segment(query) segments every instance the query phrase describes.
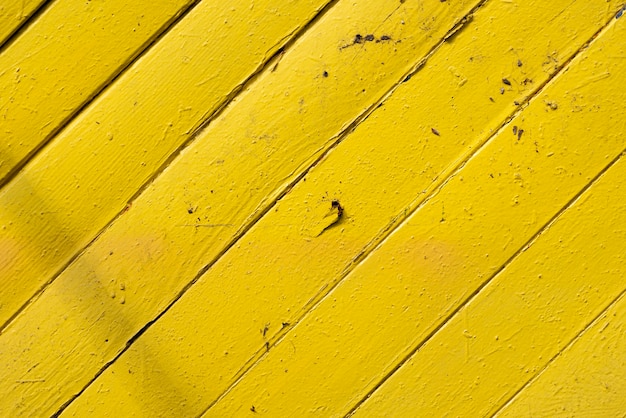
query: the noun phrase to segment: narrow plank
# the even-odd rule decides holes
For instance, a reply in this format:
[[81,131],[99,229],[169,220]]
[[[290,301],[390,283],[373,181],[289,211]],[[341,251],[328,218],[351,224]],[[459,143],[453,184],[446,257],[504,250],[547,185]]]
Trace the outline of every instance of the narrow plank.
[[123,69],[182,12],[196,1],[192,0],[161,0],[157,2],[133,2],[132,6],[125,1],[111,1],[100,3],[81,0],[58,0],[46,9],[9,47],[0,53],[0,90],[3,94],[0,100],[3,139],[0,143],[0,185],[4,185],[15,170],[22,166],[28,158],[58,131],[84,104],[88,102]]
[[[452,313],[509,259],[521,246],[624,148],[619,122],[611,117],[622,94],[613,86],[623,70],[623,64],[605,57],[621,54],[622,48],[617,41],[623,34],[623,28],[612,28],[597,40],[554,82],[477,154],[380,247],[339,284],[318,306],[288,333],[271,342],[277,344],[204,416],[227,416],[239,414],[254,406],[256,411],[277,416],[304,415],[316,412],[323,415],[343,415],[375,388]],[[215,323],[200,325],[204,311],[193,321],[192,307],[211,294],[225,294],[215,282],[225,280],[231,285],[252,286],[240,276],[227,274],[237,268],[227,266],[223,275],[201,282],[207,289],[202,294],[200,285],[189,293],[190,303],[172,308],[172,319],[162,318],[151,341],[143,344],[157,350],[167,362],[180,358],[175,364],[180,368],[191,354],[210,347],[200,340],[213,335],[233,335],[221,327],[222,316]],[[251,305],[249,323],[253,317],[279,327],[282,321],[291,322],[293,308],[282,303],[294,281],[302,288],[310,278],[304,274],[321,254],[310,250],[306,263],[291,271],[277,263],[271,276],[275,291],[251,289],[246,298],[227,293],[230,303]],[[241,259],[252,246],[263,246],[262,242],[250,240],[241,244],[243,251],[232,259],[224,258],[223,263],[248,265],[254,273],[258,265],[252,256]],[[177,329],[168,337],[180,338],[193,347],[174,354],[175,343],[167,344],[165,329]],[[125,365],[141,364],[134,358],[122,363],[105,387],[115,387],[113,381]],[[268,242],[265,247],[288,253],[294,248]],[[432,415],[416,409],[414,413],[386,414],[399,416]],[[339,248],[346,244],[338,230],[334,237]],[[422,401],[416,385],[414,394],[406,402]],[[512,133],[512,126],[525,129],[521,139]],[[229,325],[243,322],[239,311]],[[352,206],[346,203],[346,212],[358,205],[356,198]],[[559,103],[555,111],[546,102]],[[350,230],[350,223],[346,221],[344,234]],[[258,331],[251,337],[261,340]],[[205,328],[222,331],[213,334]]]
[[[554,362],[502,410],[497,413],[498,417],[526,416],[539,417],[577,416],[594,416],[605,417],[622,415],[626,409],[626,362],[624,356],[626,349],[626,298],[622,297],[614,304],[564,352],[560,353]],[[604,266],[599,271],[607,270]],[[605,280],[603,275],[599,280]]]
[[[238,3],[201,3],[181,22],[84,111],[15,178],[0,191],[0,258],[0,279],[4,284],[0,289],[0,324],[6,324],[36,292],[53,279],[126,205],[137,192],[171,156],[173,152],[190,140],[196,129],[236,93],[244,82],[259,70],[273,54],[324,7],[328,0],[311,0],[274,7],[272,2],[255,3],[252,12],[250,0],[242,0]],[[237,54],[231,53],[236,46]]]
[[[415,66],[478,1],[449,3],[436,2],[426,6],[407,2],[394,4],[384,1],[338,2],[311,30],[251,85],[230,107],[196,139],[101,237],[33,302],[0,336],[1,356],[10,366],[3,371],[1,387],[13,395],[0,401],[0,411],[11,414],[21,396],[28,399],[26,412],[36,406],[41,411],[55,411],[92,380],[107,363],[115,358],[144,326],[172,303],[204,266],[220,256],[231,239],[244,232],[298,175],[301,169],[315,161],[324,149],[333,145],[338,135],[369,109]],[[213,381],[206,385],[167,388],[165,395],[133,400],[123,405],[124,411],[149,414],[194,415],[229,385],[229,381]],[[27,388],[14,382],[32,373],[46,376],[45,382]],[[93,221],[77,211],[70,211],[81,226]],[[262,21],[262,17],[233,19],[234,24]],[[170,59],[182,52],[165,54]]]
[[22,1],[12,0],[14,1],[4,2],[0,5],[0,48],[13,33],[18,30],[21,25],[40,7],[47,1],[45,0],[20,0]]
[[[554,62],[546,66],[543,52],[552,47],[561,63],[565,62],[606,20],[604,5],[592,8],[581,2],[572,7],[564,3],[538,8],[534,4],[519,5],[515,26],[507,19],[493,19],[493,15],[510,16],[509,6],[498,2],[476,11],[471,25],[430,57],[425,67],[395,91],[389,99],[335,149],[265,216],[164,316],[78,398],[66,412],[77,416],[89,411],[104,411],[112,404],[133,405],[163,398],[175,404],[181,395],[211,388],[218,381],[232,381],[241,376],[249,359],[253,361],[266,351],[265,342],[272,344],[310,305],[309,298],[331,286],[344,268],[376,234],[388,227],[387,222],[405,209],[418,190],[430,188],[435,178],[458,158],[483,141],[514,108],[513,102],[535,92],[554,70]],[[290,405],[303,405],[301,410],[269,410],[277,416],[297,415],[308,411],[305,400],[331,392],[340,395],[359,386],[315,382],[310,393],[304,394]],[[542,22],[546,16],[554,16],[553,24],[563,30],[558,33],[528,30],[528,26]],[[330,200],[339,199],[344,208],[343,221],[319,234],[335,218]],[[519,81],[520,85],[500,96],[503,76]],[[222,411],[227,416],[247,411],[254,403],[242,402],[240,411]],[[582,186],[585,180],[575,179],[564,196]],[[522,55],[510,51],[511,46],[527,45]],[[181,393],[173,393],[160,384],[165,380]],[[329,371],[344,367],[336,364],[325,370],[324,381]],[[483,75],[490,71],[497,74],[486,81]],[[542,102],[537,109],[543,115],[546,104]],[[430,127],[437,127],[440,136],[433,135]],[[467,81],[459,83],[458,73],[462,73]],[[455,71],[448,70],[452,63],[459,66]],[[467,132],[476,132],[476,137],[468,138]],[[534,83],[521,83],[530,76]],[[490,35],[487,41],[479,41],[486,34]],[[585,16],[585,24],[575,16]],[[441,113],[433,116],[433,109],[439,109]],[[480,53],[481,59],[469,60]],[[549,113],[555,119],[561,115]],[[502,139],[508,142],[511,134]]]
[[[452,415],[491,416],[572,339],[626,289],[623,278],[626,273],[624,259],[626,248],[626,204],[622,193],[626,171],[626,161],[622,158],[567,211],[548,227],[530,247],[518,257],[447,323],[357,411],[356,416],[381,416],[389,414],[400,416],[431,415],[444,411]],[[607,365],[604,359],[597,362]]]

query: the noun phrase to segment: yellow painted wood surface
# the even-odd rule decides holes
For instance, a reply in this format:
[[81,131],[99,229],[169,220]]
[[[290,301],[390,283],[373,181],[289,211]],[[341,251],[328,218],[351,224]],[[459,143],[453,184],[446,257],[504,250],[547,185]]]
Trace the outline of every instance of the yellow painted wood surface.
[[[286,3],[282,8],[268,10],[258,5],[251,16],[247,3],[234,7],[230,4],[218,5],[203,2],[195,8],[153,48],[65,129],[13,179],[0,192],[2,236],[5,256],[0,266],[0,276],[7,284],[0,289],[0,323],[6,323],[37,291],[48,283],[117,215],[124,210],[127,203],[160,168],[167,163],[173,153],[191,139],[200,125],[209,119],[266,60],[315,15],[325,2],[316,0],[303,4]],[[247,27],[234,25],[245,17],[252,19]],[[234,46],[242,44],[238,55],[229,54]]]
[[0,150],[0,184],[6,183],[14,172],[67,123],[70,119],[117,75],[179,15],[193,4],[193,0],[163,0],[152,3],[153,7],[146,8],[145,3],[137,2],[129,6],[125,1],[94,2],[81,0],[60,0],[54,2],[11,44],[0,53],[0,105],[2,109],[0,120],[2,124]]
[[4,44],[13,33],[17,31],[24,22],[40,7],[44,4],[46,0],[23,0],[21,1],[7,1],[0,4],[0,46]]
[[[433,2],[405,1],[305,1],[276,4],[242,1],[230,4],[200,2],[163,32],[162,37],[71,120],[0,189],[0,359],[2,363],[0,416],[131,416],[440,416],[612,414],[623,410],[623,373],[609,372],[620,365],[623,281],[623,123],[620,114],[624,76],[622,5],[615,1],[504,2],[492,0]],[[16,36],[2,53],[36,35],[44,38],[43,13]],[[93,82],[75,92],[98,91]],[[598,377],[578,380],[582,371]]]

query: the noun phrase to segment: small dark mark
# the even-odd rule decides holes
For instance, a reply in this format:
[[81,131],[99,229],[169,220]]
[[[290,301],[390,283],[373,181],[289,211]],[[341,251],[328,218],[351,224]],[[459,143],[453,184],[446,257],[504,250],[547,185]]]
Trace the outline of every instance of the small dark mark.
[[280,62],[281,61],[285,51],[283,50],[285,49],[281,48],[277,51],[277,58],[276,62],[271,70],[271,72],[273,72],[277,69]]
[[526,78],[522,81],[522,84],[527,85],[528,83],[532,83],[533,81],[532,79]]
[[496,101],[492,98],[494,97],[489,97],[489,99],[491,102],[495,102]]
[[391,40],[391,37],[386,35],[382,35],[380,38],[380,41],[386,41]]
[[626,9],[626,6],[623,7],[623,8],[618,11],[616,15],[616,19],[619,19],[623,14]]
[[210,193],[213,194],[214,192],[214,190],[210,190]]
[[329,75],[327,71],[324,71],[323,73],[323,77],[328,77],[328,75]]
[[283,328],[288,326],[291,324],[288,322],[282,322],[282,326]]
[[363,38],[362,35],[358,34],[356,34],[353,43],[358,44],[362,43],[363,42]]
[[518,132],[518,140],[521,140],[522,135],[524,132],[524,130],[523,129],[519,129]]
[[411,79],[412,75],[410,74],[408,75],[407,75],[405,79],[404,78],[403,83],[407,82]]
[[493,178],[494,178],[493,174],[490,174],[490,177]]
[[256,410],[254,404],[252,407],[251,405],[250,411],[253,411],[251,412],[256,413]]
[[188,214],[193,214],[194,210],[194,209],[190,207],[190,208],[187,209]]
[[518,59],[517,64],[518,67],[521,67],[523,65],[522,61]]
[[337,221],[342,217],[344,209],[343,208],[340,203],[337,199],[333,199],[331,203],[331,206],[334,210],[336,207],[337,211]]
[[440,134],[438,130],[434,128],[431,128],[432,133],[437,136],[440,136]]
[[513,126],[513,134],[516,135],[517,135],[517,130],[518,130],[517,126]]
[[511,83],[507,78],[503,78],[502,81],[504,84],[510,86],[511,84]]
[[374,41],[375,38],[373,34],[370,34],[366,35],[364,39],[366,40],[364,41]]
[[264,337],[265,337],[269,329],[269,323],[264,326],[264,327],[261,331],[261,332],[263,336]]
[[265,342],[265,347],[267,352],[269,352],[270,346],[269,342]]
[[514,101],[514,105],[517,106],[521,105],[520,104],[518,101]]
[[546,105],[551,108],[549,109],[556,110],[558,109],[558,103],[549,101],[545,103],[547,104]]
[[503,94],[504,94],[505,90],[505,89],[501,87],[500,89],[500,93]]

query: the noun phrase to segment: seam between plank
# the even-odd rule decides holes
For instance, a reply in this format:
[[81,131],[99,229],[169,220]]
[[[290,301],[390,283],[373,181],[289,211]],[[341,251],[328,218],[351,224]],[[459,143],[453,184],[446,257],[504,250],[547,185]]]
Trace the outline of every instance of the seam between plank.
[[[442,173],[440,180],[429,187],[432,191],[413,201],[409,206],[414,206],[413,209],[404,210],[391,221],[377,236],[364,246],[364,250],[354,257],[335,281],[322,286],[316,295],[310,298],[306,305],[310,307],[304,311],[301,316],[279,331],[269,342],[270,349],[282,341],[288,333],[322,302],[340,283],[372,253],[382,246],[390,235],[407,221],[410,216],[431,200],[455,176],[461,171],[468,161],[482,149],[493,138],[501,131],[520,113],[528,106],[529,102],[541,94],[550,83],[560,76],[573,60],[592,43],[609,24],[609,20],[573,53],[571,57],[563,62],[561,66],[530,95],[496,128],[494,133],[485,140],[477,144],[475,149],[469,153],[456,165]],[[423,67],[427,61],[439,48],[444,43],[457,35],[472,19],[473,14],[485,4],[486,0],[477,5],[453,27],[431,51],[415,65],[413,69],[386,93],[380,101],[375,103],[368,109],[344,131],[336,137],[335,143],[326,151],[308,168],[273,202],[272,206],[293,188],[298,181],[325,158],[348,135],[362,122],[366,120],[403,82],[407,81]],[[202,412],[201,416],[222,399],[266,356],[269,350],[264,346],[255,353],[234,376],[234,382],[214,401]],[[261,213],[261,217],[269,211],[271,207]]]
[[397,371],[408,361],[429,341],[444,328],[447,323],[476,298],[482,291],[487,286],[519,256],[535,243],[538,238],[542,235],[573,205],[577,202],[579,198],[603,176],[605,172],[621,159],[626,151],[624,148],[621,153],[610,162],[589,182],[577,193],[560,209],[528,240],[513,254],[503,264],[448,315],[425,337],[391,370],[359,401],[355,405],[344,417],[351,417],[361,405],[372,395]]
[[[481,0],[467,14],[457,21],[438,43],[431,48],[415,65],[394,84],[376,101],[344,128],[341,132],[330,139],[326,144],[330,144],[312,163],[298,174],[296,178],[285,187],[282,191],[278,191],[277,195],[267,207],[252,215],[251,222],[242,227],[236,238],[206,268],[202,275],[214,264],[246,233],[260,220],[312,170],[318,165],[349,135],[392,95],[399,86],[409,79],[423,67],[431,56],[437,52],[444,43],[448,41],[467,25],[472,19],[473,14],[482,7],[489,0]],[[341,275],[339,279],[333,283],[323,285],[316,295],[310,298],[306,305],[310,306],[300,317],[289,325],[284,327],[268,341],[270,348],[279,343],[294,326],[298,323],[346,277],[347,273]],[[264,358],[268,351],[267,345],[255,353],[234,375],[232,384],[202,411],[201,416],[230,392],[247,373],[259,362]]]
[[[240,92],[246,89],[251,84],[268,68],[281,58],[282,54],[300,38],[340,0],[331,0],[317,12],[315,16],[300,28],[290,33],[291,38],[265,61],[250,75],[243,82],[233,89],[221,105],[208,115],[208,119],[192,129],[192,134],[155,172],[127,202],[132,203],[171,163],[182,151],[194,141],[196,137],[209,123],[220,115]],[[210,268],[224,254],[243,236],[248,229],[244,229],[232,239],[223,250],[218,253],[211,262],[203,267],[194,277],[156,317],[148,322],[134,335],[128,340],[124,348],[111,360],[104,365],[84,387],[61,406],[51,417],[57,417],[95,381],[103,373],[125,353],[127,349],[170,309]],[[78,258],[124,213],[125,209],[123,209],[95,235],[93,239],[78,252],[27,302],[0,329],[0,336],[9,324],[14,319],[29,305],[38,299],[52,282],[70,265]],[[255,218],[254,223],[259,219]]]
[[106,91],[173,28],[182,20],[199,4],[201,0],[194,0],[175,14],[169,19],[147,40],[136,50],[134,54],[118,67],[118,70],[109,77],[95,89],[92,96],[79,105],[75,110],[68,115],[25,156],[15,164],[13,168],[0,180],[0,189],[9,183],[27,166],[29,162],[57,137],[63,130],[67,128],[72,121],[87,108]]
[[511,395],[508,400],[503,403],[491,416],[494,417],[499,415],[506,407],[515,402],[515,401],[522,392],[536,382],[557,359],[563,355],[587,333],[591,328],[597,324],[608,311],[622,300],[626,294],[626,289],[624,289],[602,310],[575,336],[560,350],[530,379],[521,387]]
[[53,0],[48,0],[41,3],[36,9],[32,11],[30,15],[24,18],[24,20],[9,34],[8,34],[4,40],[0,42],[0,54],[14,42],[32,23],[38,19],[53,2]]
[[[175,150],[168,157],[138,189],[127,201],[127,205],[115,215],[95,234],[93,238],[72,256],[52,276],[47,282],[43,285],[8,319],[0,327],[0,336],[7,328],[29,305],[35,302],[56,279],[65,270],[77,259],[84,254],[103,233],[113,225],[126,210],[129,204],[136,200],[162,173],[180,154],[186,148],[193,142],[201,131],[212,121],[219,117],[231,102],[252,83],[277,59],[283,54],[285,49],[289,48],[339,0],[331,0],[317,12],[315,16],[298,30],[292,32],[293,37],[266,60],[259,65],[244,81],[235,87],[215,109],[203,117],[207,118],[196,127],[189,130],[193,134]],[[176,20],[179,21],[195,7],[201,0],[196,0],[191,8]],[[196,277],[193,282],[197,281]]]
[[[524,244],[510,257],[484,282],[471,294],[432,331],[406,356],[367,393],[344,417],[352,416],[361,405],[375,392],[399,369],[452,318],[478,295],[482,290],[486,286],[522,253],[526,251],[544,232],[548,230],[557,219],[570,207],[593,185],[599,180],[601,176],[623,157],[626,149],[624,149],[599,172],[560,209]],[[547,80],[541,85],[539,89],[520,106],[489,139],[478,147],[460,164],[453,174],[446,178],[438,189],[422,201],[420,205],[408,214],[398,226],[389,231],[380,243],[374,246],[372,250],[361,258],[360,262],[364,261],[367,256],[384,244],[387,238],[396,229],[403,225],[413,213],[423,206],[443,188],[465,165],[470,158],[478,152],[494,137],[519,113],[528,106],[529,101],[542,93],[544,89],[561,75],[571,62],[585,50],[610,27],[614,16],[612,15],[606,23],[600,28]]]

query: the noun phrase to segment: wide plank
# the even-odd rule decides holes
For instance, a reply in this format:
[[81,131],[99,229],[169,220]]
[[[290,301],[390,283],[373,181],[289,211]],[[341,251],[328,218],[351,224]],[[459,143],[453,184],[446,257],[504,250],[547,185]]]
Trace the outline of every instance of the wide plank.
[[[496,413],[495,417],[525,417],[596,416],[600,417],[621,416],[626,410],[626,360],[624,356],[626,349],[626,298],[622,294],[581,336],[577,338],[551,362],[501,410]],[[599,269],[602,274],[597,276],[601,281],[605,279],[606,266]]]
[[[626,159],[620,158],[600,179],[578,198],[574,205],[544,229],[538,237],[430,339],[357,410],[355,416],[432,416],[445,412],[455,416],[491,416],[534,376],[617,298],[626,290],[625,277],[626,230],[623,226],[626,221],[626,203],[622,192],[626,176]],[[567,382],[559,382],[564,395],[576,388],[567,386]],[[611,357],[599,359],[594,363],[609,367]],[[602,408],[593,409],[591,415],[584,414],[575,416],[615,416],[598,414]],[[603,400],[601,396],[594,400],[598,408]],[[583,378],[576,385],[583,385],[591,380]],[[536,416],[524,408],[523,416]],[[593,370],[580,370],[584,376]]]
[[80,0],[59,0],[54,2],[5,49],[0,52],[0,118],[1,122],[0,161],[0,186],[4,185],[27,161],[30,157],[48,141],[74,116],[182,13],[197,0],[160,0],[156,2],[132,2],[118,0],[103,2],[95,2]]
[[[342,415],[347,413],[373,390],[449,316],[493,275],[544,225],[625,148],[618,121],[611,117],[622,94],[612,87],[624,68],[606,56],[620,55],[622,47],[616,41],[623,33],[623,28],[611,26],[559,76],[435,194],[399,229],[336,287],[317,307],[286,334],[270,342],[269,352],[218,402],[207,411],[206,416],[227,416],[241,413],[253,407],[261,413],[282,416],[311,414]],[[176,329],[175,335],[187,344],[193,342],[192,348],[181,353],[177,366],[182,365],[184,356],[208,346],[200,341],[209,334],[205,329],[219,327],[213,323],[199,327],[199,320],[191,322],[193,302],[184,311],[181,303],[172,310],[172,320],[162,319],[158,325],[164,329]],[[254,318],[280,326],[282,321],[292,323],[287,305],[280,310],[288,282],[274,292],[251,290],[246,300]],[[286,276],[285,282],[298,280],[299,272],[285,271],[279,263],[266,289]],[[154,342],[143,345],[157,348],[169,362],[178,356],[157,344],[167,344],[155,329]],[[204,286],[216,290],[215,277]],[[240,327],[239,309],[232,323]],[[186,326],[196,330],[197,338],[189,335]],[[337,230],[336,247],[344,245]],[[262,245],[257,241],[250,241],[249,247]],[[234,275],[228,284],[242,280]],[[308,262],[301,265],[302,272],[307,270]],[[311,251],[309,259],[320,255]],[[350,223],[346,220],[345,231],[349,231]],[[397,416],[416,415],[417,411]],[[207,298],[210,293],[197,293]],[[418,393],[408,401],[421,397]],[[224,262],[239,263],[225,258]],[[519,128],[525,131],[519,138]]]
[[[435,187],[448,169],[454,168],[467,152],[481,145],[515,109],[515,101],[523,103],[526,96],[532,94],[607,21],[605,5],[592,8],[580,1],[573,9],[565,2],[538,9],[531,4],[521,7],[515,18],[518,29],[512,31],[509,19],[493,19],[493,15],[510,16],[510,5],[494,2],[475,12],[471,24],[433,54],[423,68],[398,88],[393,95],[321,162],[204,275],[186,295],[78,398],[66,412],[78,415],[88,410],[104,411],[111,404],[135,405],[138,400],[164,399],[174,404],[197,387],[208,387],[217,380],[236,380],[322,295],[341,277],[342,271],[368,244],[389,227],[388,223],[418,203],[423,191]],[[554,25],[564,29],[560,35],[526,29],[547,16],[554,16]],[[301,410],[268,410],[276,415],[307,413],[305,398],[315,400],[317,395],[301,393],[291,406],[303,404]],[[357,387],[338,383],[327,387],[324,393],[337,393],[337,397]],[[158,383],[164,379],[180,389],[178,393],[169,392]],[[226,416],[247,411],[254,403],[241,402],[242,411],[220,411]],[[500,94],[503,77],[511,79],[515,86]],[[344,209],[340,222],[332,203],[336,198]],[[552,118],[560,118],[547,104],[542,103],[538,110],[548,109]],[[310,390],[315,392],[326,386],[312,380]],[[510,50],[524,45],[536,46],[521,53]],[[541,54],[550,47],[556,62]],[[587,26],[571,16],[586,16]],[[484,75],[491,71],[497,74],[486,80]]]
[[172,153],[190,141],[198,128],[237,93],[245,82],[262,68],[276,51],[292,38],[327,4],[329,0],[308,0],[296,3],[287,2],[277,6],[267,0],[263,3],[242,0],[237,3],[203,2],[196,7],[160,41],[70,124],[8,184],[0,192],[0,281],[0,326],[5,326],[39,290],[46,286],[113,219],[124,209],[130,199],[173,158]]
[[[11,414],[16,406],[15,400],[26,396],[26,413],[36,406],[38,411],[54,411],[70,400],[132,341],[137,333],[164,310],[208,264],[221,255],[237,235],[242,233],[298,178],[302,169],[315,161],[328,148],[414,68],[479,1],[474,0],[451,3],[437,2],[427,5],[380,1],[337,2],[304,36],[266,69],[221,115],[208,126],[101,237],[67,268],[0,336],[1,358],[14,359],[2,374],[2,389],[13,395],[0,401],[0,411]],[[170,386],[166,395],[142,400],[133,399],[124,409],[148,414],[191,415],[198,413],[229,384],[213,381],[208,385],[190,386],[185,394]],[[88,214],[72,209],[68,221],[84,227],[93,223],[94,210],[83,208]],[[27,388],[15,383],[26,374],[46,375],[45,382]],[[123,156],[132,143],[118,139],[118,132],[112,132],[113,140],[107,142]],[[121,172],[117,178],[123,183],[113,190],[119,193],[138,173]],[[169,115],[155,128],[160,135],[171,130]],[[92,202],[103,193],[89,185],[85,198]],[[227,20],[242,30],[241,22],[263,21],[247,18]],[[274,19],[255,5],[253,10],[267,20]],[[185,51],[160,52],[168,57],[185,55]],[[93,177],[109,173],[109,169],[85,173]],[[164,84],[168,89],[181,88],[171,81]],[[83,149],[81,167],[89,162]],[[143,150],[134,158],[139,167]],[[247,42],[254,44],[258,36],[251,36]],[[56,199],[50,206],[67,202]],[[109,116],[100,111],[98,117]]]
[[12,0],[1,3],[0,5],[0,49],[6,43],[9,37],[21,27],[23,23],[41,7],[47,0]]

